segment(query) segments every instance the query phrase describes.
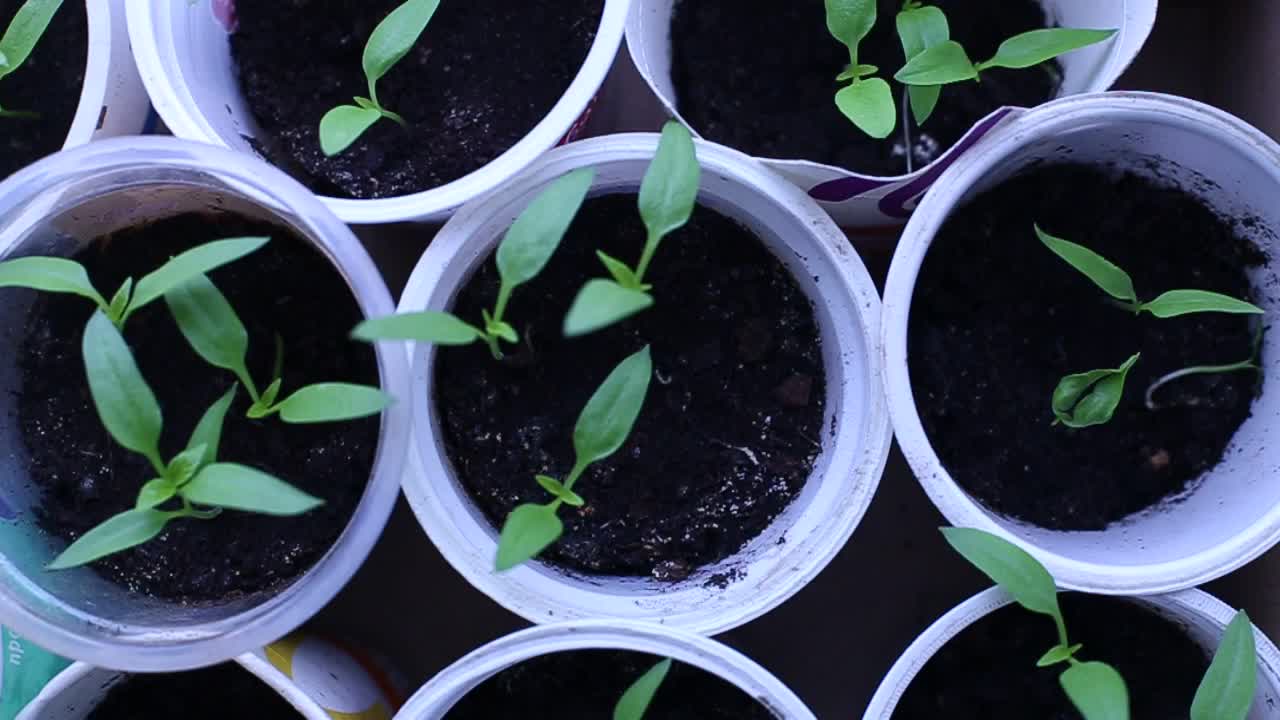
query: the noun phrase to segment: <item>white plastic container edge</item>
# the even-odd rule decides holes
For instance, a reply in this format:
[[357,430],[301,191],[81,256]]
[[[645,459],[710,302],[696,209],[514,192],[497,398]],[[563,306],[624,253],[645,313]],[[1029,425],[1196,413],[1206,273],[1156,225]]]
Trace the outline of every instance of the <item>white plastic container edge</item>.
[[[988,133],[1017,114],[1016,109],[1004,108],[989,115],[938,160],[909,174],[895,177],[869,176],[825,164],[789,158],[758,158],[767,165],[787,177],[828,211],[841,227],[865,229],[901,225],[940,174]],[[1107,43],[1083,49],[1060,58],[1065,76],[1059,96],[1108,90],[1139,53],[1154,26],[1159,0],[1041,0],[1051,23],[1066,27],[1099,28],[1119,28],[1119,33]],[[676,2],[694,0],[634,0],[626,30],[627,45],[637,68],[670,115],[689,125],[679,114],[671,74],[671,15]]]
[[77,110],[63,148],[68,149],[98,139],[123,135],[135,135],[145,132],[150,105],[136,68],[130,47],[125,16],[125,0],[85,0],[88,23],[89,45],[85,75]]
[[[460,486],[441,446],[432,399],[432,350],[412,347],[416,452],[411,449],[403,488],[421,524],[447,560],[471,583],[508,609],[536,623],[603,617],[651,621],[702,633],[718,634],[771,610],[813,579],[845,544],[867,508],[884,468],[891,436],[881,391],[873,385],[881,374],[878,348],[879,304],[876,288],[855,252],[825,213],[790,184],[743,154],[698,140],[697,151],[703,172],[700,202],[736,220],[755,232],[792,273],[813,302],[822,337],[828,391],[825,427],[835,427],[834,436],[824,432],[822,453],[803,492],[769,528],[735,555],[675,584],[643,578],[578,577],[533,561],[501,575],[493,570],[497,534]],[[416,266],[400,302],[400,312],[449,308],[456,293],[540,187],[567,171],[588,165],[598,169],[593,193],[635,191],[657,145],[657,134],[631,134],[585,140],[554,150],[503,191],[462,209],[437,235]],[[716,576],[734,578],[726,584],[708,582]]]
[[463,697],[490,677],[507,668],[533,658],[553,653],[592,649],[626,650],[670,658],[714,674],[736,686],[774,712],[782,720],[814,720],[814,715],[789,688],[752,660],[723,644],[692,634],[651,624],[613,621],[579,621],[530,628],[504,637],[472,652],[441,672],[410,698],[394,720],[440,720]]
[[[186,139],[215,144],[258,157],[250,141],[259,131],[242,95],[230,51],[228,35],[234,27],[234,0],[130,0],[128,11],[129,32],[139,70],[156,110],[174,135]],[[480,169],[446,185],[415,194],[375,200],[321,198],[338,217],[349,224],[370,224],[406,221],[441,222],[462,205],[499,187],[552,147],[579,131],[620,47],[626,17],[631,0],[606,0],[598,32],[581,70],[552,110],[517,144]]]
[[[1012,599],[999,588],[992,588],[978,594],[951,610],[922,633],[897,660],[881,683],[862,720],[891,720],[895,708],[915,677],[941,648],[972,624],[991,613],[1012,603]],[[1210,654],[1216,650],[1227,625],[1235,615],[1234,610],[1216,598],[1200,590],[1189,590],[1175,594],[1129,599],[1185,628],[1190,637]],[[1258,661],[1258,684],[1255,701],[1247,720],[1275,720],[1280,699],[1280,650],[1256,627],[1254,633]]]
[[[1150,93],[1107,93],[1059,100],[1028,112],[986,138],[982,152],[965,155],[943,175],[907,225],[888,273],[883,321],[886,389],[898,441],[907,459],[932,501],[953,525],[990,531],[1025,548],[1046,566],[1062,587],[1102,594],[1154,594],[1196,587],[1246,564],[1280,541],[1280,485],[1271,480],[1280,470],[1280,359],[1273,333],[1266,333],[1261,354],[1265,388],[1226,450],[1223,461],[1197,481],[1182,496],[1096,532],[1053,532],[991,513],[958,487],[932,448],[918,415],[909,373],[908,322],[915,282],[932,240],[952,210],[1030,165],[1058,159],[1120,166],[1151,176],[1150,160],[1156,159],[1157,180],[1178,182],[1227,217],[1256,219],[1248,236],[1273,259],[1280,256],[1280,210],[1274,199],[1280,192],[1280,146],[1259,131],[1227,113],[1193,101]],[[1280,283],[1273,263],[1255,270],[1251,278],[1260,304],[1271,318],[1280,310]]]

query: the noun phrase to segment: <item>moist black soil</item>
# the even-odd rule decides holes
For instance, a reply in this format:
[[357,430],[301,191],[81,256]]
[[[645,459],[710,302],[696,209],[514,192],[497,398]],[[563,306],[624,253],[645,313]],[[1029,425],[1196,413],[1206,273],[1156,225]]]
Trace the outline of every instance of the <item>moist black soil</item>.
[[443,2],[414,48],[378,84],[379,101],[406,119],[408,128],[388,120],[380,121],[345,152],[327,159],[319,147],[318,126],[325,113],[340,104],[352,104],[352,96],[368,96],[368,83],[362,69],[362,52],[372,31],[403,0],[295,0],[291,2],[238,2],[239,27],[231,42],[246,99],[262,131],[259,150],[319,194],[365,199],[401,196],[441,186],[477,170],[515,145],[545,117],[575,78],[593,42],[602,15],[603,0],[477,0]]
[[[0,180],[44,156],[59,151],[65,142],[79,104],[87,61],[88,45],[87,15],[84,2],[72,1],[63,3],[36,48],[19,69],[0,80],[0,106],[7,110],[39,112],[39,118],[0,118]],[[0,32],[9,25],[24,0],[0,0]]]
[[133,675],[111,689],[104,699],[88,716],[88,720],[172,720],[177,717],[186,720],[223,720],[227,718],[253,718],[257,720],[298,720],[302,715],[266,683],[234,663],[220,665],[190,672]]
[[[1252,221],[1221,218],[1187,191],[1148,179],[1079,164],[1037,168],[998,186],[955,213],[943,227],[927,255],[913,296],[909,335],[910,368],[916,403],[930,441],[953,479],[992,510],[1053,529],[1097,529],[1177,495],[1220,460],[1231,437],[1248,415],[1261,378],[1254,372],[1194,376],[1161,389],[1154,398],[1159,409],[1148,410],[1143,397],[1151,382],[1181,368],[1237,362],[1252,357],[1256,322],[1239,315],[1199,314],[1164,320],[1132,314],[1107,302],[1108,296],[1045,247],[1033,232],[1036,221],[1049,233],[1092,248],[1130,273],[1142,301],[1174,289],[1206,289],[1248,300],[1255,295],[1245,272],[1267,260],[1245,236]],[[1051,396],[1059,380],[1065,375],[1120,366],[1130,355],[1140,352],[1113,420],[1104,425],[1077,430],[1052,425]]]
[[[880,141],[863,134],[835,106],[834,95],[844,84],[834,80],[849,64],[849,50],[830,35],[826,25],[824,0],[678,0],[672,26],[673,80],[680,112],[693,128],[709,139],[760,157],[807,160],[834,165],[869,175],[894,176],[909,172],[901,117],[895,135]],[[933,161],[965,135],[980,120],[1002,106],[1033,107],[1055,96],[1061,80],[1061,66],[1054,60],[1042,67],[1019,71],[996,69],[983,72],[982,81],[947,86],[933,115],[921,129],[910,119],[912,167],[919,168]],[[1047,26],[1041,3],[1031,0],[932,0],[947,13],[953,39],[962,43],[976,62],[990,58],[1003,40],[1022,32]],[[905,88],[891,79],[906,61],[893,19],[902,6],[901,0],[878,0],[878,24],[860,46],[859,60],[880,67],[879,76],[890,82],[901,113]]]
[[[545,655],[506,669],[481,684],[448,711],[447,720],[488,720],[520,716],[532,720],[562,720],[568,718],[611,718],[614,707],[627,688],[662,658],[640,653],[602,650],[586,650]],[[777,716],[759,702],[725,680],[697,668],[677,662],[673,664],[645,715],[646,720],[774,720]]]
[[[613,457],[592,465],[575,488],[588,502],[582,509],[561,508],[567,533],[541,557],[566,567],[595,574],[648,575],[671,580],[685,579],[695,568],[724,559],[761,532],[803,488],[820,449],[825,392],[825,373],[813,307],[785,267],[748,230],[708,209],[698,208],[690,224],[665,239],[646,277],[658,302],[653,308],[609,329],[570,341],[562,336],[563,319],[579,289],[589,278],[606,275],[595,255],[597,249],[634,264],[645,242],[634,194],[589,199],[543,274],[515,292],[507,317],[524,341],[503,363],[496,362],[482,345],[438,350],[437,401],[449,456],[459,478],[496,529],[519,502],[547,502],[548,496],[533,480],[537,472],[563,477],[573,465],[572,430],[587,400],[620,361],[650,343],[655,371],[641,415],[627,443]],[[459,295],[454,312],[476,321],[497,295],[498,275],[490,258]]]
[[[212,521],[174,520],[155,541],[93,563],[94,569],[132,591],[170,600],[198,603],[276,588],[302,574],[327,551],[346,525],[367,483],[377,443],[379,419],[312,425],[287,425],[277,418],[255,421],[245,418],[249,396],[241,387],[225,423],[218,460],[243,464],[268,472],[326,501],[322,507],[292,519],[226,511]],[[209,274],[235,307],[250,335],[249,370],[262,388],[271,376],[277,331],[285,343],[282,397],[306,384],[328,380],[378,385],[376,358],[370,347],[348,341],[347,334],[362,317],[342,278],[323,256],[283,228],[226,215],[187,214],[100,238],[78,255],[99,291],[109,297],[128,275],[137,279],[185,249],[214,239],[269,234],[273,241],[255,253]],[[155,475],[146,459],[117,445],[103,428],[88,389],[80,346],[83,329],[94,308],[83,298],[41,293],[33,307],[22,348],[22,384],[18,412],[34,481],[44,493],[37,520],[49,533],[71,541],[113,515],[131,507],[141,486]],[[163,301],[145,307],[130,318],[124,332],[141,370],[159,400],[165,420],[160,449],[166,460],[181,450],[204,411],[236,382],[230,373],[205,364],[183,338]]]
[[[914,679],[895,709],[894,720],[933,720],[944,717],[953,720],[1081,720],[1061,688],[1059,678],[1066,665],[1038,669],[1035,662],[1059,640],[1052,620],[1011,604],[969,626],[939,650]],[[1128,686],[1133,720],[1165,720],[1187,716],[1196,690],[1211,660],[1178,624],[1125,600],[1064,593],[1060,598],[1071,642],[1084,644],[1078,659],[1107,662],[1118,670]]]

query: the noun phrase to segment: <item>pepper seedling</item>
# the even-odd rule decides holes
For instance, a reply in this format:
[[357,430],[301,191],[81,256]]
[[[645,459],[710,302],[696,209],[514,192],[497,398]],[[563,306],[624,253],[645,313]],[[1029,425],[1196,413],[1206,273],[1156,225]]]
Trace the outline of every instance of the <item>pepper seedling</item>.
[[1145,394],[1145,405],[1150,410],[1157,410],[1163,407],[1155,402],[1155,393],[1161,388],[1182,378],[1200,374],[1223,374],[1242,371],[1261,372],[1262,368],[1259,364],[1263,327],[1260,323],[1255,331],[1252,351],[1248,359],[1233,363],[1217,365],[1207,365],[1188,367],[1167,374],[1153,381],[1148,387]]
[[623,694],[615,706],[612,716],[613,720],[643,720],[653,699],[672,666],[673,661],[669,657],[657,663],[634,682]]
[[645,277],[661,242],[666,236],[685,225],[691,217],[696,204],[701,174],[692,137],[687,128],[673,120],[664,126],[656,155],[647,169],[640,188],[638,204],[640,214],[646,228],[646,241],[638,265],[634,268],[598,250],[597,255],[613,279],[598,278],[589,281],[581,288],[565,318],[564,334],[569,337],[582,336],[621,321],[652,306],[655,301]]
[[[1148,302],[1140,302],[1129,274],[1099,254],[1081,245],[1050,235],[1036,225],[1034,229],[1037,236],[1046,247],[1108,294],[1112,303],[1137,315],[1145,312],[1163,320],[1197,313],[1264,314],[1262,309],[1248,302],[1210,291],[1182,289],[1168,291]],[[1064,377],[1054,391],[1052,405],[1056,424],[1061,423],[1074,428],[1082,428],[1106,423],[1112,418],[1123,392],[1125,377],[1140,356],[1134,355],[1119,368],[1111,370],[1096,370]]]
[[385,108],[378,99],[376,83],[407,55],[424,31],[440,4],[440,0],[407,0],[395,9],[375,27],[363,51],[362,64],[368,83],[369,97],[354,97],[354,105],[342,105],[328,111],[320,121],[319,134],[321,147],[326,156],[334,156],[344,151],[381,118],[387,118],[407,127],[404,117]]
[[[113,516],[78,538],[47,567],[51,570],[70,569],[147,542],[159,535],[170,521],[182,519],[211,520],[225,509],[280,516],[302,514],[324,503],[279,479],[247,466],[216,461],[224,419],[234,397],[235,385],[205,412],[183,450],[165,464],[158,447],[163,421],[161,409],[118,328],[100,311],[95,311],[87,324],[81,345],[91,395],[104,427],[118,444],[147,458],[157,476],[142,486],[133,508]],[[167,510],[161,507],[179,500],[181,506]]]
[[877,66],[861,63],[859,57],[859,45],[873,29],[877,19],[877,0],[825,0],[827,28],[832,36],[849,49],[850,64],[836,77],[836,81],[850,83],[835,93],[835,104],[845,116],[867,135],[879,139],[887,138],[897,126],[897,112],[890,85],[883,79],[875,76],[879,71]]
[[546,504],[525,503],[518,506],[508,515],[501,531],[497,549],[495,565],[497,571],[506,571],[534,557],[563,534],[564,526],[557,514],[560,506],[583,507],[586,501],[572,489],[589,465],[613,455],[627,439],[642,408],[653,371],[649,347],[647,346],[620,363],[591,397],[578,418],[573,433],[575,463],[564,481],[545,475],[536,475],[536,481],[554,498]]
[[[1080,661],[1077,656],[1084,646],[1070,643],[1058,601],[1056,584],[1047,569],[1019,547],[990,533],[967,528],[942,528],[943,536],[956,551],[1010,595],[1023,608],[1053,618],[1059,640],[1037,662],[1037,667],[1046,668],[1065,663],[1068,668],[1058,677],[1063,690],[1085,720],[1128,720],[1130,713],[1128,690],[1123,678],[1114,667],[1099,661]],[[1252,626],[1246,613],[1240,611],[1228,625],[1208,670],[1197,689],[1190,712],[1190,720],[1245,720],[1254,699],[1257,661]]]
[[563,175],[535,198],[510,227],[496,251],[495,260],[500,278],[499,292],[493,312],[482,310],[483,327],[474,326],[450,313],[434,311],[415,312],[367,320],[355,328],[352,336],[363,341],[392,340],[410,340],[446,346],[461,346],[484,340],[496,361],[503,358],[500,341],[516,344],[519,340],[518,332],[504,319],[513,290],[539,275],[555,252],[585,199],[595,177],[594,168],[584,168]]
[[[61,7],[63,0],[27,0],[18,9],[8,27],[0,38],[0,79],[14,72],[22,66],[46,31],[56,13]],[[0,118],[23,119],[39,119],[39,112],[10,110],[0,105]]]

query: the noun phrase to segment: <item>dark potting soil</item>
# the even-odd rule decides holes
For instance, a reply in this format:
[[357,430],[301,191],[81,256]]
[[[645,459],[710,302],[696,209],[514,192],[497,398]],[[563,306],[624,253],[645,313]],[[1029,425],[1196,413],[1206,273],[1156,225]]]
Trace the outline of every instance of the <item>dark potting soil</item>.
[[297,720],[303,716],[267,684],[235,663],[226,663],[205,669],[176,673],[132,675],[111,689],[103,700],[89,715],[87,720],[214,720],[229,718],[252,718],[256,720]]
[[[72,0],[63,4],[31,54],[18,70],[0,80],[0,106],[7,110],[39,112],[39,118],[0,118],[0,180],[44,156],[59,151],[65,142],[79,104],[87,61],[88,33],[85,3]],[[7,28],[24,0],[0,0],[0,30]]]
[[[1080,165],[1056,165],[1030,170],[982,195],[948,219],[925,259],[913,297],[909,334],[910,369],[915,399],[925,429],[943,465],[964,489],[994,511],[1052,529],[1097,529],[1177,495],[1220,461],[1231,437],[1248,415],[1261,378],[1254,372],[1191,376],[1156,392],[1156,411],[1146,408],[1144,392],[1157,379],[1182,368],[1244,361],[1253,354],[1255,322],[1245,316],[1205,313],[1163,320],[1127,312],[1110,304],[1102,291],[1046,248],[1033,233],[1037,221],[1047,233],[1089,246],[1132,275],[1139,298],[1148,301],[1171,289],[1204,289],[1248,300],[1254,296],[1246,270],[1267,260],[1245,236],[1249,219],[1235,221],[1217,216],[1189,192],[1131,174]],[[1109,424],[1080,429],[1052,425],[1051,395],[1062,376],[1118,366],[1138,351],[1142,356],[1129,374],[1120,404]]]
[[[877,176],[895,176],[909,172],[901,116],[894,136],[878,141],[861,132],[836,107],[833,96],[844,85],[834,79],[849,63],[848,49],[833,38],[826,27],[824,0],[678,0],[672,22],[672,77],[681,114],[699,133],[711,140],[760,157],[810,160]],[[921,130],[911,119],[911,160],[915,169],[930,163],[957,142],[980,120],[1001,106],[1036,106],[1054,97],[1061,81],[1061,66],[1056,60],[1041,67],[1018,71],[995,69],[983,72],[982,81],[947,85],[933,115]],[[1022,32],[1047,26],[1044,11],[1037,0],[930,0],[947,13],[953,39],[963,44],[976,62],[990,58],[1003,40]],[[877,25],[860,46],[859,61],[879,66],[880,76],[890,82],[901,114],[905,89],[891,78],[906,62],[893,19],[904,3],[899,0],[879,0]]]
[[[597,249],[634,263],[645,241],[634,194],[589,199],[542,275],[515,291],[507,316],[524,341],[503,363],[495,362],[485,347],[443,348],[437,352],[436,401],[450,458],[459,478],[496,529],[520,502],[547,502],[546,493],[533,481],[537,472],[562,477],[573,466],[572,430],[589,397],[620,361],[650,343],[655,371],[641,415],[627,443],[611,458],[592,465],[574,488],[588,501],[582,509],[561,508],[567,533],[541,557],[570,568],[596,574],[647,575],[681,581],[695,569],[727,557],[765,529],[802,489],[819,454],[824,415],[825,373],[813,307],[785,267],[747,229],[709,210],[699,207],[690,223],[664,241],[647,276],[658,303],[651,309],[607,330],[569,341],[562,336],[563,319],[579,288],[590,278],[606,274],[594,255]],[[460,293],[453,312],[476,319],[495,299],[499,280],[491,258]]]
[[[518,716],[533,720],[561,720],[569,718],[608,718],[626,689],[662,658],[640,653],[603,650],[586,650],[551,654],[532,659],[502,671],[475,688],[448,711],[447,720],[488,720]],[[774,720],[777,716],[759,702],[725,680],[695,667],[676,662],[672,666],[645,715],[646,720]]]
[[239,2],[238,29],[230,41],[245,96],[263,133],[257,139],[265,156],[322,195],[365,199],[401,196],[441,186],[477,170],[514,146],[544,118],[571,84],[585,60],[601,19],[604,0],[474,0],[442,3],[415,48],[378,83],[379,101],[406,119],[408,128],[386,119],[378,122],[345,152],[327,159],[319,147],[318,126],[326,111],[369,93],[362,67],[362,52],[372,31],[403,0],[295,0],[291,2]]
[[[199,603],[280,587],[311,567],[329,548],[344,529],[367,483],[377,444],[379,420],[292,426],[277,419],[247,420],[248,393],[241,387],[224,426],[219,461],[240,463],[268,472],[327,502],[319,508],[296,518],[279,518],[229,511],[210,521],[174,520],[156,540],[93,563],[95,570],[133,591],[168,600]],[[270,234],[272,242],[256,252],[209,274],[233,305],[250,333],[249,369],[261,388],[272,374],[277,331],[285,343],[282,397],[306,384],[329,380],[378,385],[376,359],[371,347],[348,340],[348,332],[362,316],[343,279],[322,255],[281,227],[227,215],[186,214],[98,239],[76,256],[100,291],[109,297],[128,275],[137,279],[185,249],[219,238]],[[112,441],[93,406],[80,351],[84,326],[94,307],[81,297],[41,293],[33,307],[22,348],[22,384],[17,408],[34,480],[44,495],[36,519],[51,534],[71,541],[114,514],[131,508],[141,485],[155,475],[147,460]],[[236,382],[230,373],[207,365],[184,340],[163,300],[144,307],[128,320],[124,334],[164,413],[161,453],[166,460],[181,450],[204,411]]]
[[[953,720],[1080,720],[1081,716],[1071,704],[1058,682],[1065,665],[1037,669],[1036,661],[1058,641],[1053,620],[1012,605],[993,612],[961,632],[933,656],[908,687],[894,712],[894,720],[935,720],[943,717]],[[1166,720],[1188,716],[1195,692],[1211,660],[1178,624],[1126,600],[1069,593],[1059,595],[1071,642],[1084,644],[1078,656],[1081,660],[1107,662],[1118,670],[1128,686],[1133,720]]]

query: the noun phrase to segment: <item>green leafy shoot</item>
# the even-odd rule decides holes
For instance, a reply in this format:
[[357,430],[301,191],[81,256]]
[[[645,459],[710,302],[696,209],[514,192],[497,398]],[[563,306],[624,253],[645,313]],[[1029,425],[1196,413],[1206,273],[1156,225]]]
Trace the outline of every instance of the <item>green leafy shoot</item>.
[[548,504],[520,504],[509,514],[501,531],[494,565],[498,571],[506,571],[534,557],[562,535],[564,526],[557,513],[561,505],[580,507],[585,503],[573,490],[575,484],[590,465],[610,456],[620,448],[629,436],[643,406],[653,372],[650,351],[647,346],[620,363],[592,395],[580,415],[573,431],[573,442],[576,460],[564,482],[546,475],[538,475],[537,482],[554,497]]
[[270,240],[265,237],[244,237],[214,241],[185,251],[135,283],[132,278],[127,278],[109,302],[94,288],[84,267],[75,261],[62,258],[34,256],[0,262],[0,287],[22,287],[41,291],[79,295],[95,303],[108,319],[119,328],[123,328],[128,318],[138,310],[193,279],[256,251]]
[[597,278],[590,281],[580,290],[565,318],[564,331],[568,337],[581,336],[610,326],[652,306],[655,301],[651,293],[652,286],[644,281],[662,239],[687,224],[694,211],[701,179],[701,171],[692,137],[688,129],[673,120],[664,126],[656,155],[648,167],[640,188],[638,204],[641,217],[646,228],[646,241],[639,262],[634,268],[602,252],[596,253],[612,279]]
[[[903,47],[905,57],[908,62],[926,51],[950,40],[950,26],[945,14],[936,6],[926,6],[914,0],[908,0],[896,17],[896,28]],[[917,124],[922,126],[934,111],[941,94],[942,85],[914,85],[907,88],[910,107]]]
[[[56,13],[63,4],[63,0],[26,0],[18,9],[8,27],[0,38],[0,80],[12,73],[24,64],[46,31]],[[22,111],[6,109],[0,104],[0,118],[21,119],[38,119],[40,114],[30,111]]]
[[1252,625],[1248,616],[1244,611],[1239,611],[1228,625],[1209,668],[1196,692],[1190,712],[1190,720],[1245,720],[1253,704],[1257,681],[1257,656]]
[[586,198],[595,177],[594,168],[583,168],[563,175],[535,198],[509,228],[497,250],[495,259],[501,281],[494,310],[483,312],[483,325],[475,326],[449,313],[430,311],[403,314],[367,320],[355,328],[352,336],[362,341],[405,340],[448,346],[467,345],[477,341],[485,341],[495,359],[503,359],[501,342],[518,343],[519,337],[514,327],[504,320],[514,289],[538,276],[552,257]]
[[949,544],[967,560],[991,579],[1025,609],[1053,618],[1059,641],[1036,662],[1038,667],[1049,667],[1065,663],[1067,667],[1059,678],[1065,693],[1085,720],[1127,720],[1130,716],[1128,691],[1124,680],[1114,668],[1104,663],[1080,661],[1077,657],[1083,645],[1070,643],[1058,600],[1056,584],[1047,569],[1019,547],[995,535],[974,529],[956,528],[943,528],[942,533]]
[[1106,423],[1112,418],[1122,396],[1128,372],[1140,358],[1140,354],[1134,354],[1120,368],[1097,370],[1066,376],[1057,385],[1052,398],[1052,408],[1056,419],[1053,424],[1063,424],[1077,429]]
[[344,151],[381,118],[387,118],[405,126],[406,122],[401,116],[385,108],[378,99],[377,82],[406,56],[425,30],[440,4],[440,0],[405,0],[377,25],[368,40],[363,53],[362,64],[368,83],[368,97],[354,97],[354,105],[341,105],[327,112],[320,122],[319,134],[322,151],[328,156],[334,156]]
[[648,708],[661,685],[672,667],[673,661],[668,658],[657,663],[634,682],[623,694],[615,706],[612,716],[613,720],[643,720]]
[[180,286],[169,289],[163,296],[181,332],[195,352],[209,364],[232,372],[249,393],[253,402],[247,412],[248,417],[259,420],[277,414],[286,422],[296,424],[332,422],[356,419],[380,413],[389,403],[389,398],[378,388],[345,383],[319,383],[305,386],[282,399],[277,399],[281,388],[282,342],[277,335],[277,359],[275,375],[264,392],[260,392],[247,367],[249,339],[247,330],[225,295],[205,275],[198,275]]
[[82,566],[109,555],[146,543],[161,534],[169,522],[181,519],[211,520],[225,508],[270,515],[299,515],[319,506],[323,502],[272,476],[242,465],[216,462],[225,417],[233,401],[235,385],[208,408],[193,431],[185,449],[164,463],[157,446],[162,426],[162,413],[119,330],[102,312],[95,312],[86,326],[82,348],[92,398],[105,428],[121,446],[145,456],[157,476],[142,485],[132,508],[115,515],[82,535],[53,560],[47,569],[58,570]]
[[832,36],[849,49],[850,63],[836,78],[836,82],[849,83],[835,93],[835,105],[859,130],[876,139],[884,139],[893,133],[897,124],[897,112],[891,88],[885,80],[876,76],[879,70],[876,66],[859,63],[859,46],[874,27],[877,17],[877,0],[825,0],[827,26]]

